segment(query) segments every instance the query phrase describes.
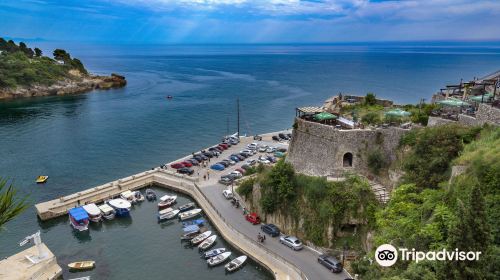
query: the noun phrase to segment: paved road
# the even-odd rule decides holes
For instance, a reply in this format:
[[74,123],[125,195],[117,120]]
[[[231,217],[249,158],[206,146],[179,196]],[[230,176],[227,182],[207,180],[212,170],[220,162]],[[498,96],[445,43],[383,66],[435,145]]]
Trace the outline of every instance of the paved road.
[[[221,175],[226,174],[244,163],[240,163],[221,172],[210,170],[210,180],[205,181],[201,178],[201,189],[207,197],[230,224],[239,231],[250,238],[257,240],[257,235],[260,231],[260,226],[251,224],[245,220],[241,208],[236,209],[230,202],[223,197],[222,192],[227,187],[217,182]],[[307,248],[300,251],[295,251],[279,243],[279,238],[273,238],[267,235],[264,246],[296,265],[299,269],[305,273],[310,280],[334,279],[344,279],[349,277],[347,273],[333,274],[317,262],[318,253]],[[221,160],[231,154],[244,149],[251,140],[247,138],[238,145],[232,147],[221,154],[218,159],[212,159],[211,164]],[[287,146],[287,143],[282,143],[262,141],[261,143],[273,146]],[[200,175],[203,176],[207,170],[203,168],[199,168]],[[251,158],[255,159],[262,154],[258,153]]]

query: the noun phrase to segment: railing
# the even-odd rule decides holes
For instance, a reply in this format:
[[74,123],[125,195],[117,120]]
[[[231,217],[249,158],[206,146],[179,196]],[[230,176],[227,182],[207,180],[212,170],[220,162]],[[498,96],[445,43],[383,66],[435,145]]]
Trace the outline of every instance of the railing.
[[306,280],[308,279],[306,275],[294,264],[290,262],[284,258],[268,249],[262,246],[254,240],[243,234],[229,224],[226,220],[212,203],[201,190],[195,182],[194,189],[197,194],[202,196],[204,199],[211,207],[218,216],[224,223],[225,225],[239,236],[249,242],[253,245],[263,250],[265,253],[282,262],[287,266],[291,267],[299,276],[300,274],[301,279]]

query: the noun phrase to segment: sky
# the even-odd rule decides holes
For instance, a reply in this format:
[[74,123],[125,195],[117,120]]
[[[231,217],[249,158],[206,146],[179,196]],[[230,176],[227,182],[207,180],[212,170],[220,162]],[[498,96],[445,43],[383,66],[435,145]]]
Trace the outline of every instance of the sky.
[[0,37],[16,38],[29,41],[33,40],[145,44],[150,43],[196,44],[241,43],[321,43],[411,41],[500,41],[500,0],[344,0],[68,0],[0,0]]

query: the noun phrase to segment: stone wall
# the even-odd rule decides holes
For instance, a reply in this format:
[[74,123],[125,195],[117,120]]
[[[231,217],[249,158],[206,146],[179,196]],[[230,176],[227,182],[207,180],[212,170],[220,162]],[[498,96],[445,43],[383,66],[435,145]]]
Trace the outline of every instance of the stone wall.
[[[340,177],[347,171],[355,171],[364,174],[369,173],[367,162],[368,154],[372,151],[379,149],[389,162],[396,159],[396,152],[401,136],[408,132],[409,130],[393,127],[384,129],[368,129],[338,130],[331,126],[305,121],[301,119],[296,119],[296,127],[293,131],[293,135],[287,159],[294,166],[295,170],[301,173],[317,176],[325,176]],[[351,166],[344,160],[347,154],[352,154],[352,164]]]
[[480,104],[477,112],[476,113],[476,119],[478,119],[482,124],[487,123],[491,124],[500,125],[500,109],[491,106],[486,104]]
[[427,126],[430,127],[435,126],[444,125],[452,123],[456,123],[458,122],[448,119],[446,119],[438,117],[434,117],[430,116],[428,120],[428,122]]

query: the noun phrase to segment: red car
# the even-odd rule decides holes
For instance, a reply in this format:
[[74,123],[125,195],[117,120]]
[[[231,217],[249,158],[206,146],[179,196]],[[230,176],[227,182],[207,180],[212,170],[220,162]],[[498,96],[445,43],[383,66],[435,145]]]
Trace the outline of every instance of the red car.
[[225,144],[220,144],[217,146],[224,150],[225,150],[229,147]]
[[170,165],[172,166],[171,167],[175,169],[179,169],[185,167],[182,163],[174,163]]
[[240,168],[238,168],[234,169],[242,174],[245,174],[246,171],[244,169]]
[[261,222],[260,218],[257,213],[253,212],[249,214],[248,214],[245,216],[246,220],[255,225],[260,224]]
[[182,163],[180,164],[184,165],[184,167],[191,167],[194,165],[192,163],[187,161],[180,162]]

